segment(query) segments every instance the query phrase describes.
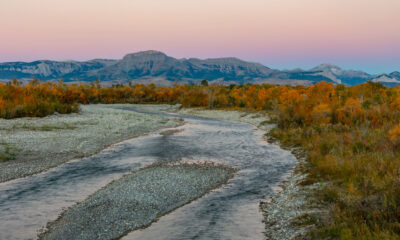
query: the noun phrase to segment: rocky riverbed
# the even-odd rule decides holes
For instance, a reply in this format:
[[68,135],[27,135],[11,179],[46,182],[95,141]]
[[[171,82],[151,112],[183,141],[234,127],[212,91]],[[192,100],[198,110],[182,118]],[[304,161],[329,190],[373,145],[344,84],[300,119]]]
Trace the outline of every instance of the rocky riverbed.
[[[322,221],[325,221],[328,216],[328,209],[315,197],[316,191],[322,188],[321,183],[308,184],[306,169],[310,167],[306,159],[306,153],[301,149],[282,146],[281,147],[291,151],[295,155],[298,160],[296,167],[288,173],[286,177],[280,184],[276,186],[276,192],[271,198],[264,202],[260,202],[260,207],[264,214],[264,222],[266,226],[265,234],[268,240],[299,239],[310,239],[308,233],[313,229]],[[269,142],[279,144],[275,139],[269,139]]]
[[181,124],[177,121],[160,116],[152,116],[131,111],[125,111],[119,108],[133,105],[117,104],[115,105],[85,105],[81,106],[81,112],[77,114],[71,114],[65,115],[57,114],[41,118],[23,118],[8,120],[0,119],[0,164],[0,182],[35,174],[56,166],[72,159],[88,156],[98,152],[110,145],[131,138],[163,128],[175,127]]
[[141,169],[113,182],[106,187],[92,195],[84,201],[72,207],[62,214],[60,218],[52,223],[48,224],[48,231],[40,235],[40,239],[117,239],[133,230],[147,226],[163,215],[202,196],[211,190],[220,186],[233,176],[235,170],[229,167],[208,163],[199,164],[195,163],[176,163],[172,164],[157,164]]
[[[264,215],[265,231],[266,238],[270,240],[299,239],[307,239],[307,234],[318,222],[323,221],[327,216],[328,209],[316,200],[315,196],[315,192],[322,187],[318,184],[302,184],[307,180],[307,175],[304,170],[309,167],[306,158],[306,154],[299,149],[286,147],[281,145],[281,147],[292,152],[296,157],[298,161],[296,167],[286,174],[281,183],[275,187],[275,192],[272,197],[260,203],[260,208]],[[199,109],[189,108],[189,109],[180,109],[178,113],[226,120],[243,122],[251,124],[267,132],[271,130],[275,125],[270,123],[268,115],[260,113],[239,111],[215,110]],[[279,141],[268,139],[270,143],[280,145]]]
[[251,124],[267,132],[272,129],[276,125],[269,123],[269,118],[267,114],[260,112],[243,111],[225,110],[213,110],[197,108],[184,108],[179,110],[179,114],[184,114],[198,116],[223,120],[233,121],[237,121],[246,123]]

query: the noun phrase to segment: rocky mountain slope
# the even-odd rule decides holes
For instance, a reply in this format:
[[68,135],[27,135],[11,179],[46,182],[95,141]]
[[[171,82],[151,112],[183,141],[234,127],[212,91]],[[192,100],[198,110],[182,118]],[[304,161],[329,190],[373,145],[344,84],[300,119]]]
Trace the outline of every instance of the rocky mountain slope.
[[129,82],[146,83],[153,82],[163,85],[171,85],[175,81],[182,83],[197,83],[204,79],[215,83],[232,84],[255,83],[296,84],[303,84],[307,85],[322,81],[333,82],[339,84],[353,85],[369,81],[380,82],[389,85],[400,84],[400,72],[394,72],[390,74],[371,75],[361,71],[344,70],[334,65],[323,64],[308,70],[297,69],[289,71],[283,71],[272,69],[258,63],[248,62],[236,58],[192,59],[177,59],[157,51],[144,51],[127,55],[121,60],[96,59],[84,62],[72,61],[37,61],[28,63],[24,62],[16,62],[0,63],[0,81],[6,82],[14,78],[21,80],[29,80],[35,78],[47,81],[57,81],[62,78],[65,82],[76,82],[81,81],[90,82],[98,79],[105,83],[125,83]]

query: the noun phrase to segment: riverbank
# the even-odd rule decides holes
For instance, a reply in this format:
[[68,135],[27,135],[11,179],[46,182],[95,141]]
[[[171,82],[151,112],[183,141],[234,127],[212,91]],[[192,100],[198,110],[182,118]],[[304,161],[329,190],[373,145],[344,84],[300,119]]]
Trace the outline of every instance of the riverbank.
[[289,172],[287,177],[282,183],[278,185],[275,194],[267,201],[260,203],[260,209],[263,211],[265,219],[264,220],[266,228],[265,233],[268,240],[294,239],[309,239],[309,232],[314,229],[319,222],[323,221],[328,215],[328,210],[316,197],[317,191],[321,190],[321,183],[317,183],[311,184],[307,182],[307,168],[309,168],[309,164],[306,159],[306,154],[302,149],[287,147],[279,143],[280,142],[270,138],[267,140],[271,143],[280,145],[281,148],[291,151],[293,155],[297,158],[298,162],[295,168]]
[[[271,139],[266,136],[265,140],[272,144],[277,144],[282,148],[291,152],[297,158],[298,162],[295,168],[290,171],[280,184],[278,184],[276,192],[266,201],[260,203],[260,210],[264,213],[265,235],[269,240],[298,239],[306,238],[307,234],[322,217],[327,216],[327,209],[322,206],[315,197],[316,191],[321,188],[318,184],[304,184],[307,177],[306,171],[308,164],[306,160],[306,154],[301,150],[284,146],[277,141]],[[190,108],[179,110],[179,113],[204,117],[233,121],[238,121],[251,124],[264,131],[268,132],[276,126],[271,123],[267,114],[254,112],[200,109]]]
[[202,196],[213,189],[218,188],[232,178],[236,170],[229,167],[212,163],[175,163],[173,164],[155,164],[139,170],[113,182],[89,197],[84,201],[68,209],[55,221],[48,224],[47,231],[39,235],[40,239],[117,239],[136,229],[146,227],[163,215]]
[[177,127],[181,122],[163,117],[122,110],[121,108],[125,107],[138,106],[126,104],[104,105],[81,105],[81,113],[65,114],[57,114],[41,118],[23,118],[8,120],[0,119],[0,153],[3,157],[0,160],[0,182],[6,181],[31,175],[41,172],[73,159],[92,155],[113,144],[163,128]]

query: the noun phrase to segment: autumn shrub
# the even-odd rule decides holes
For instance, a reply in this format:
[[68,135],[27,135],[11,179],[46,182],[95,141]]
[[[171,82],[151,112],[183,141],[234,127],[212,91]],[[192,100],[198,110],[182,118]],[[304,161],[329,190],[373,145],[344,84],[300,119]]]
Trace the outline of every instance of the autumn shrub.
[[61,90],[57,88],[57,86],[53,84],[39,84],[36,82],[23,86],[19,85],[14,83],[15,84],[0,85],[0,117],[8,119],[22,117],[43,117],[57,112],[63,114],[65,114],[79,111],[79,107],[78,103],[74,101],[68,102],[63,101],[59,96]]
[[308,170],[309,177],[312,181],[325,182],[324,187],[321,191],[320,198],[329,208],[332,221],[322,223],[309,235],[315,239],[333,238],[342,239],[400,239],[400,128],[400,107],[399,88],[387,88],[375,83],[367,83],[352,87],[346,87],[342,85],[328,87],[329,83],[321,83],[304,90],[294,91],[290,89],[285,90],[285,94],[280,95],[278,110],[274,112],[279,128],[269,133],[274,137],[280,139],[283,144],[290,146],[301,146],[308,154],[308,161],[314,166]]

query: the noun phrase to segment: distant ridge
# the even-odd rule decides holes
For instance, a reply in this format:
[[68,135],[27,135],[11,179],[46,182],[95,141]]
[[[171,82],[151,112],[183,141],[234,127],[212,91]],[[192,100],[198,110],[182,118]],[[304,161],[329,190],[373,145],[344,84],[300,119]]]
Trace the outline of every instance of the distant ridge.
[[266,83],[295,85],[300,84],[308,85],[322,81],[332,82],[338,84],[354,85],[369,81],[379,82],[391,86],[400,84],[400,75],[398,71],[388,74],[371,75],[362,71],[344,70],[337,66],[330,64],[322,64],[309,70],[298,69],[281,71],[269,68],[259,63],[249,62],[232,57],[226,58],[219,58],[199,59],[195,58],[183,59],[176,59],[158,51],[151,50],[128,54],[119,60],[97,59],[83,62],[75,61],[54,61],[46,60],[30,62],[12,62],[0,63],[0,81],[5,82],[13,79],[28,80],[35,78],[47,81],[57,81],[62,78],[65,82],[90,82],[98,79],[106,84],[120,83],[122,84],[130,82],[137,83],[148,83],[152,82],[162,85],[171,85],[176,81],[180,83],[197,83],[205,79],[212,83],[225,84]]

